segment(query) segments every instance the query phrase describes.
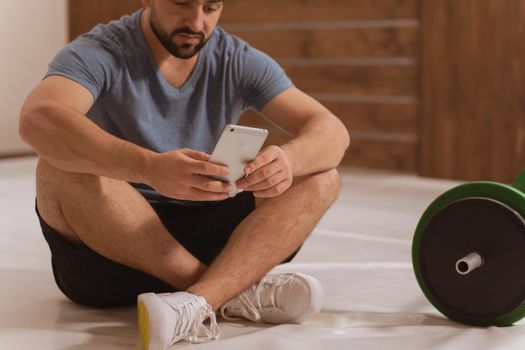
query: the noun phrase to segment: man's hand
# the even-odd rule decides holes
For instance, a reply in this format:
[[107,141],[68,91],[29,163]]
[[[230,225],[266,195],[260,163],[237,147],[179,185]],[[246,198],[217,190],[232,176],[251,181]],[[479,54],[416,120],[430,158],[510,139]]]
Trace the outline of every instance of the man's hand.
[[287,190],[291,186],[293,179],[293,174],[291,165],[288,157],[284,151],[279,146],[269,146],[259,153],[257,157],[245,167],[246,177],[237,182],[237,188],[254,192],[254,197],[266,198],[278,196]]
[[206,153],[188,149],[180,149],[173,151],[157,154],[152,158],[148,172],[148,177],[147,184],[163,195],[172,198],[181,200],[204,201],[222,200],[228,198],[233,186],[224,182],[210,178],[216,176],[224,176],[228,175],[228,168],[224,166],[211,163],[208,162],[210,156]]

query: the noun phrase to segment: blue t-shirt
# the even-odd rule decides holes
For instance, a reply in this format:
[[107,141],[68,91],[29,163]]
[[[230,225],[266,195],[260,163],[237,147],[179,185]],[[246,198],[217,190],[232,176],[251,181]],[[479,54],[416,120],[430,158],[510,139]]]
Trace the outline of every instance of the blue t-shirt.
[[208,42],[200,52],[197,63],[190,77],[180,88],[175,88],[164,79],[145,39],[140,23],[141,9],[133,14],[104,25],[98,25],[89,32],[79,37],[62,49],[51,62],[46,76],[55,75],[64,76],[81,84],[91,92],[95,101],[87,116],[100,127],[115,136],[154,151],[162,152],[185,147],[210,153],[218,140],[225,124],[236,124],[242,112],[249,108],[259,111],[274,97],[293,85],[281,67],[267,55],[253,48],[242,40],[227,33],[219,27],[215,28]]

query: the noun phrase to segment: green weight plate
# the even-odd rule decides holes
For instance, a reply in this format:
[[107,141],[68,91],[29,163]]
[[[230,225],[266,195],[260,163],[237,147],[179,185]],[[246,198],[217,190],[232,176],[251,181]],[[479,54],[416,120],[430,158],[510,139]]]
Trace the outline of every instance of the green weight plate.
[[[525,303],[525,278],[523,278],[523,266],[525,266],[525,221],[519,214],[500,202],[485,198],[466,198],[450,204],[432,217],[421,239],[419,249],[419,265],[423,281],[434,298],[452,319],[467,319],[473,322],[491,322],[520,308]],[[478,269],[464,275],[456,271],[456,262],[474,251],[483,255],[484,264]]]
[[[478,326],[504,326],[512,324],[525,316],[525,293],[525,278],[519,278],[519,271],[525,264],[525,246],[525,239],[520,247],[518,235],[525,236],[525,195],[513,187],[491,182],[477,182],[456,187],[437,198],[424,213],[417,227],[413,242],[412,255],[414,271],[419,284],[428,300],[444,315],[455,321]],[[455,272],[455,261],[476,249],[485,249],[488,254],[486,265],[466,276],[461,276]],[[505,227],[505,232],[515,240],[498,236],[497,228]],[[476,292],[479,298],[468,299],[471,294]],[[483,297],[490,299],[492,303],[483,303]],[[493,259],[494,252],[500,254],[500,258]],[[497,282],[501,285],[488,286],[492,282]],[[507,270],[501,277],[499,269]],[[481,244],[482,248],[476,248],[476,241]],[[510,294],[505,288],[509,288],[514,291]],[[511,254],[507,251],[514,248]],[[481,289],[485,284],[488,288]],[[495,250],[489,251],[492,246]]]

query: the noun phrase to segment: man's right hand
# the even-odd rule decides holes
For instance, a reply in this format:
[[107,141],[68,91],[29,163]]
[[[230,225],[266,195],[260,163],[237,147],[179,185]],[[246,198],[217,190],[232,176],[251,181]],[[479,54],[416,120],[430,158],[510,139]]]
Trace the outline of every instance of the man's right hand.
[[155,154],[150,160],[147,179],[147,184],[163,195],[172,198],[181,200],[204,201],[208,201],[221,200],[229,198],[229,193],[232,189],[232,185],[210,177],[223,176],[228,175],[228,167],[208,162],[210,156],[205,153],[185,148],[167,152]]

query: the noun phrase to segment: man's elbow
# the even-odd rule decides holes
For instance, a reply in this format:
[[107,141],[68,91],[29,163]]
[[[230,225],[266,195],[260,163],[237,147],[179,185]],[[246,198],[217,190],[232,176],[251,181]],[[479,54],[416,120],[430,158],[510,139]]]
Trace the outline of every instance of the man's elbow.
[[335,116],[334,115],[335,120],[336,128],[335,126],[336,132],[334,135],[338,135],[339,142],[341,146],[343,153],[349,148],[351,140],[349,132],[345,125],[344,125],[340,119]]
[[345,152],[349,147],[351,142],[351,138],[348,129],[343,125],[343,145]]
[[31,139],[33,138],[35,127],[35,112],[31,109],[23,108],[21,112],[20,111],[18,132],[21,139],[27,144],[31,145]]
[[39,139],[44,127],[46,113],[50,113],[49,112],[50,107],[43,104],[37,105],[34,104],[30,106],[26,104],[22,108],[19,118],[19,125],[18,132],[20,137],[24,142],[28,144],[34,148]]

